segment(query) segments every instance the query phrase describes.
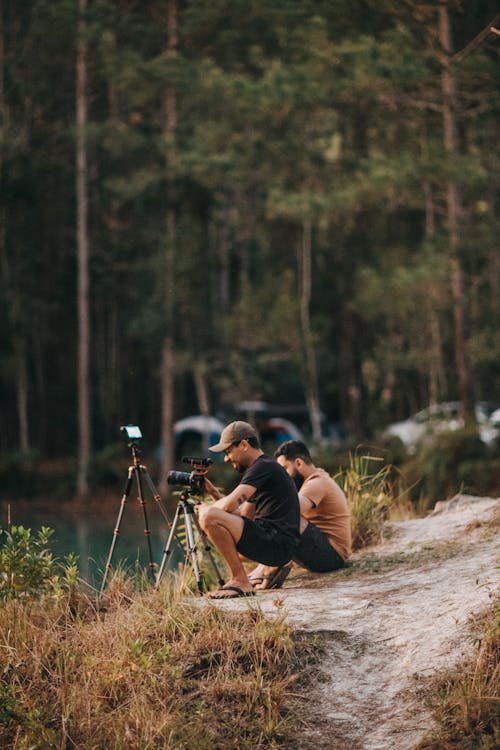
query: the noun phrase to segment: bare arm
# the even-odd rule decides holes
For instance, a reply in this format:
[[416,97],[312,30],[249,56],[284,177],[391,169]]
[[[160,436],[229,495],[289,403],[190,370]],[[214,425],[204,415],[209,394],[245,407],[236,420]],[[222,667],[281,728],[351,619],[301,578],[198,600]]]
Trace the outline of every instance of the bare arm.
[[246,517],[253,520],[255,513],[255,503],[247,501],[242,503],[238,509],[238,513],[243,517]]
[[307,497],[299,492],[299,494],[300,514],[302,515],[307,511],[314,507],[315,503]]
[[225,496],[222,496],[221,494],[209,480],[205,479],[205,489],[211,496],[216,498],[216,501],[212,507],[217,507],[229,513],[234,513],[238,511],[240,505],[248,501],[250,499],[257,489],[249,485],[239,484],[232,492]]

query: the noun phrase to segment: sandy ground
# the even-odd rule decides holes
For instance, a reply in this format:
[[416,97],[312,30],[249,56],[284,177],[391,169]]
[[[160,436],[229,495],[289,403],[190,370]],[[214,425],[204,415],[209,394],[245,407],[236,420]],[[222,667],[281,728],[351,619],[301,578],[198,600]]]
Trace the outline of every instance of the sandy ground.
[[[249,605],[240,599],[216,604],[230,610],[255,605],[271,616],[285,611],[287,620],[294,628],[320,633],[326,645],[319,671],[302,700],[304,725],[298,746],[318,750],[412,750],[432,724],[424,706],[421,688],[433,674],[462,660],[473,648],[467,627],[471,617],[485,608],[499,581],[500,545],[498,536],[489,522],[500,510],[500,499],[459,496],[450,502],[441,504],[427,518],[391,523],[386,530],[386,541],[355,558],[352,569],[336,574],[314,576],[296,568],[280,591],[261,592]],[[377,558],[381,572],[369,572]]]

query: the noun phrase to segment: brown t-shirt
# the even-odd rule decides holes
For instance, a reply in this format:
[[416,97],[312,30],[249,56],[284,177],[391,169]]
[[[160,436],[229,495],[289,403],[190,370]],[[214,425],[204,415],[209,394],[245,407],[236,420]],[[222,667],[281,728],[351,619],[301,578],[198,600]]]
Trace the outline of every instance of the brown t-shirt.
[[320,468],[316,468],[313,474],[306,478],[299,491],[299,495],[306,498],[313,503],[312,507],[305,511],[301,510],[301,515],[326,534],[331,544],[345,561],[351,552],[351,537],[350,514],[345,494],[339,486],[326,471]]

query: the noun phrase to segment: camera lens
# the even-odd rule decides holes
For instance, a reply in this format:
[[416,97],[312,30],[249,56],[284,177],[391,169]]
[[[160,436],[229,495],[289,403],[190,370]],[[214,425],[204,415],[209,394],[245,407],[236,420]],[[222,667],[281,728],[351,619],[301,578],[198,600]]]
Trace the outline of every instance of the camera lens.
[[191,473],[179,471],[169,471],[167,475],[167,483],[171,485],[190,485],[191,481]]

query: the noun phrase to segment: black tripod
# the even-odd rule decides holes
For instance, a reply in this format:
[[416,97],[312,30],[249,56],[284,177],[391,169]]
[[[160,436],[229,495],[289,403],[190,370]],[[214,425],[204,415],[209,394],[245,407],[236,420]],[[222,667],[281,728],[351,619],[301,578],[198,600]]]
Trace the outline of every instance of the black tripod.
[[197,544],[194,533],[193,524],[197,531],[199,539],[203,542],[203,551],[206,552],[218,581],[220,588],[224,583],[212,553],[212,549],[206,535],[201,528],[195,513],[193,500],[188,488],[184,488],[180,495],[173,522],[169,524],[170,532],[166,543],[156,581],[157,588],[172,552],[172,545],[181,517],[184,521],[186,536],[184,553],[186,562],[190,562],[196,581],[199,594],[204,592],[204,582],[200,569]]
[[[128,476],[121,502],[119,511],[108,556],[99,594],[100,597],[104,590],[120,528],[124,511],[131,489],[134,476],[137,484],[138,500],[143,512],[144,522],[144,533],[146,538],[149,560],[149,572],[153,582],[156,580],[151,543],[151,532],[149,527],[143,488],[144,481],[154,500],[158,505],[167,525],[170,526],[169,517],[161,502],[161,498],[154,485],[145,466],[140,463],[140,451],[136,440],[132,438],[128,445],[132,449],[133,463],[128,470]],[[129,434],[129,428],[121,428]]]

